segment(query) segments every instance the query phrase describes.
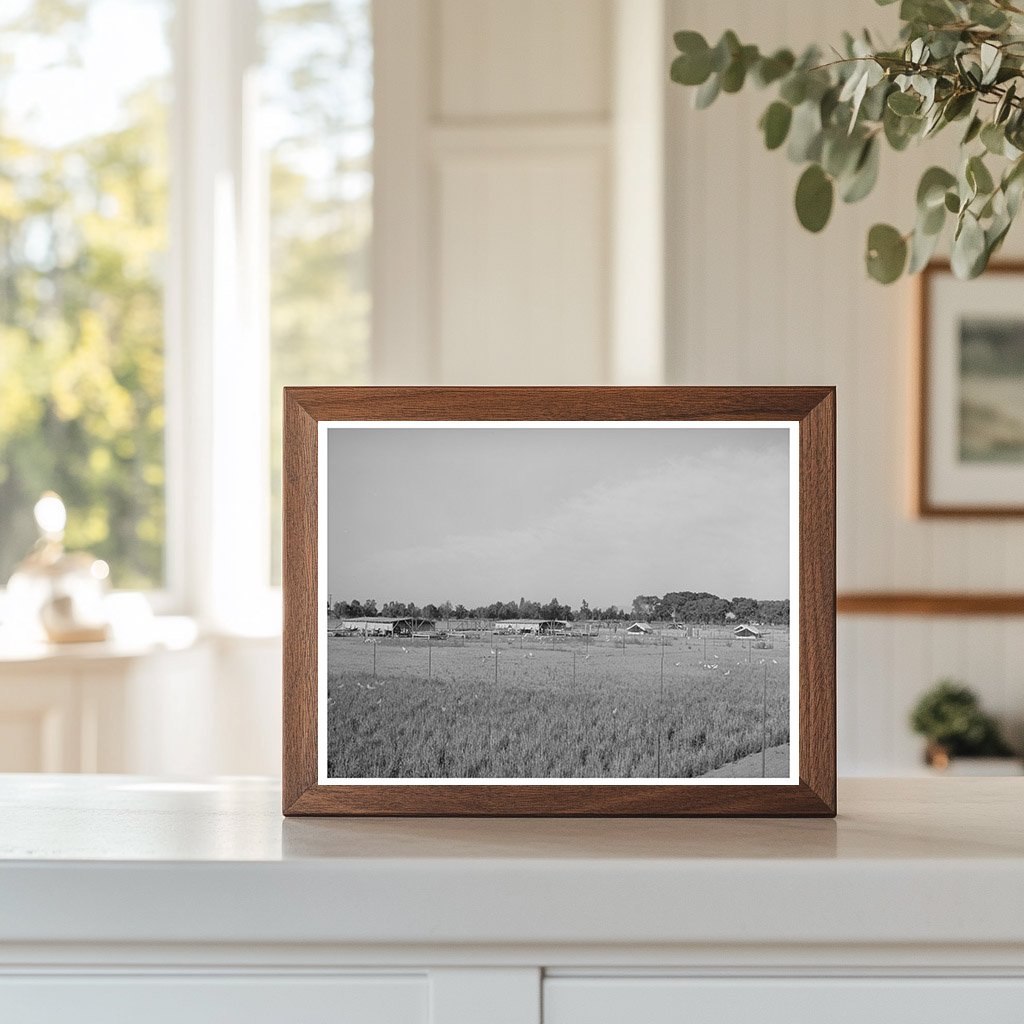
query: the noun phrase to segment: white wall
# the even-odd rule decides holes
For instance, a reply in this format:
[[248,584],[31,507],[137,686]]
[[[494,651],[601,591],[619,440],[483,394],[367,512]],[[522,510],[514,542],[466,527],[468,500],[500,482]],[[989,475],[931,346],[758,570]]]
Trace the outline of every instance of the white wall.
[[[879,191],[855,207],[839,205],[827,230],[814,237],[797,224],[790,199],[800,170],[780,152],[765,152],[755,123],[771,97],[757,89],[719,98],[708,111],[692,110],[692,89],[667,88],[667,306],[669,383],[698,384],[834,384],[838,387],[839,590],[1020,590],[1024,563],[1024,525],[1019,521],[921,521],[909,513],[913,285],[907,281],[885,289],[867,279],[861,262],[867,228],[882,219],[910,228],[917,180],[924,167],[943,158],[954,139],[939,139],[903,154],[884,153]],[[920,746],[905,726],[908,710],[922,690],[944,674],[962,678],[979,691],[992,709],[1010,717],[1018,728],[1024,713],[1024,621],[1016,619],[841,618],[839,624],[840,768],[843,773],[899,773],[915,766]],[[693,28],[716,40],[725,27],[764,47],[836,42],[843,28],[885,26],[879,38],[894,38],[895,8],[878,9],[868,0],[776,0],[771,4],[750,0],[668,0],[669,29]],[[1009,238],[1005,253],[1019,255],[1023,249],[1020,231]]]
[[[626,287],[627,278],[646,263],[660,279],[661,194],[621,188],[637,166],[660,174],[661,123],[656,116],[664,95],[659,63],[664,31],[661,0],[378,0],[375,10],[376,81],[374,378],[379,382],[469,384],[581,384],[606,382],[611,376],[656,382],[661,376],[662,313],[660,292]],[[638,65],[617,59],[616,45],[625,36],[645,55]],[[631,240],[629,264],[617,265],[614,252],[625,231]],[[620,359],[626,313],[632,348],[627,364]],[[628,14],[630,34],[617,32],[617,22]]]
[[[841,589],[1016,590],[1024,562],[1024,523],[918,522],[908,513],[912,285],[884,289],[866,280],[861,261],[866,230],[876,219],[908,224],[917,177],[945,144],[942,140],[903,155],[885,153],[879,192],[857,206],[839,208],[822,236],[807,235],[796,222],[790,198],[800,170],[762,147],[755,125],[768,97],[757,90],[720,98],[710,111],[694,112],[689,92],[666,82],[671,30],[690,26],[715,37],[726,27],[766,46],[835,40],[843,27],[893,25],[894,13],[867,0],[716,0],[664,0],[637,0],[378,0],[377,172],[375,375],[387,383],[600,383],[659,379],[663,270],[666,380],[674,384],[836,384],[839,389],[839,576]],[[1024,716],[1024,621],[840,618],[839,662],[840,771],[846,774],[897,774],[915,769],[920,745],[906,727],[907,712],[921,691],[943,674],[963,678],[1019,727]],[[236,644],[222,663],[222,684],[252,696],[243,715],[222,716],[225,744],[212,771],[265,771],[277,765],[277,659]],[[651,158],[650,125],[665,103],[664,162]],[[1006,250],[1021,253],[1020,233]]]

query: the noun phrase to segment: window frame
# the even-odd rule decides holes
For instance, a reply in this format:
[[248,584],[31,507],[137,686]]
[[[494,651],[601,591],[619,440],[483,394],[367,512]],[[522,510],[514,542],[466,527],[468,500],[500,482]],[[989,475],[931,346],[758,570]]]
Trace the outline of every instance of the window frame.
[[270,581],[269,435],[266,234],[266,161],[259,144],[259,0],[177,0],[174,15],[174,97],[172,113],[169,269],[165,303],[167,511],[166,589],[148,595],[155,611],[190,614],[209,632],[261,636],[281,631],[280,592]]

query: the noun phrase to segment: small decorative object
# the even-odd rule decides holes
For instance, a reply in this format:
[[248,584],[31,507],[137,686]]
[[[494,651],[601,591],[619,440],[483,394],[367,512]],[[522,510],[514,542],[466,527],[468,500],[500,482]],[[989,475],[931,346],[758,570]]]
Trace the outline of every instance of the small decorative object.
[[922,516],[1024,516],[1024,306],[1020,300],[1024,283],[1024,264],[994,264],[983,281],[961,282],[951,273],[948,264],[934,263],[921,275],[919,295],[919,365],[916,511]]
[[981,709],[977,696],[969,688],[949,680],[943,680],[921,698],[911,714],[910,723],[915,732],[926,737],[925,762],[936,769],[947,770],[955,758],[1009,758],[1014,753],[1004,739],[995,720]]
[[[897,46],[878,46],[866,30],[858,39],[846,32],[839,46],[825,51],[813,45],[799,57],[785,48],[765,55],[727,30],[713,48],[699,33],[684,30],[674,35],[679,54],[672,63],[671,78],[680,84],[697,87],[696,106],[708,107],[721,92],[736,93],[749,81],[777,92],[758,123],[768,150],[786,146],[789,160],[806,166],[795,189],[797,219],[809,231],[818,232],[828,223],[837,193],[846,204],[862,200],[878,181],[883,143],[897,151],[946,129],[962,132],[959,163],[948,167],[932,166],[922,176],[916,198],[915,224],[907,230],[876,223],[867,234],[866,271],[884,285],[923,269],[932,257],[948,221],[953,221],[952,268],[958,278],[978,277],[1003,242],[1024,195],[1024,11],[1014,0],[902,0],[898,9],[901,27]],[[897,0],[875,0],[882,7]]]
[[79,643],[101,641],[107,639],[109,628],[105,606],[108,571],[107,563],[84,553],[66,553],[63,546],[66,512],[63,501],[54,492],[46,492],[36,504],[33,512],[41,535],[33,550],[19,565],[8,583],[8,602],[15,620],[31,633],[41,634],[52,643]]
[[804,388],[288,388],[284,394],[284,811],[296,815],[835,815],[834,389]]

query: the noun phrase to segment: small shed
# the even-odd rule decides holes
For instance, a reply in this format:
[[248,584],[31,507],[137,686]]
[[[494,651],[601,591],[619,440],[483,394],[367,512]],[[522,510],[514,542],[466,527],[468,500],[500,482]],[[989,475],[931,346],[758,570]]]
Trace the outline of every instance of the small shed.
[[347,633],[356,633],[366,636],[389,636],[410,637],[419,632],[432,632],[435,627],[435,620],[419,617],[394,617],[374,616],[343,619],[339,624],[339,631]]
[[762,633],[754,627],[747,625],[742,625],[734,628],[733,633],[734,637],[740,639],[761,639]]
[[496,622],[492,632],[496,634],[519,634],[566,635],[571,631],[571,625],[568,621],[552,619],[541,620],[531,619],[517,619],[515,620],[505,620]]

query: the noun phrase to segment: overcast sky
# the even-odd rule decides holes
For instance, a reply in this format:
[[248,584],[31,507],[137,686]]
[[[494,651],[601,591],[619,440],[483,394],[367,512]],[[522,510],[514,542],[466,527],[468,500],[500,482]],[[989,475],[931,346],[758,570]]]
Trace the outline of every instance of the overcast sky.
[[575,608],[586,598],[591,607],[630,606],[634,596],[679,590],[708,591],[727,598],[783,599],[789,596],[789,434],[785,428],[368,428],[330,428],[328,432],[328,587],[333,599],[476,605],[524,598],[545,603],[554,598]]

